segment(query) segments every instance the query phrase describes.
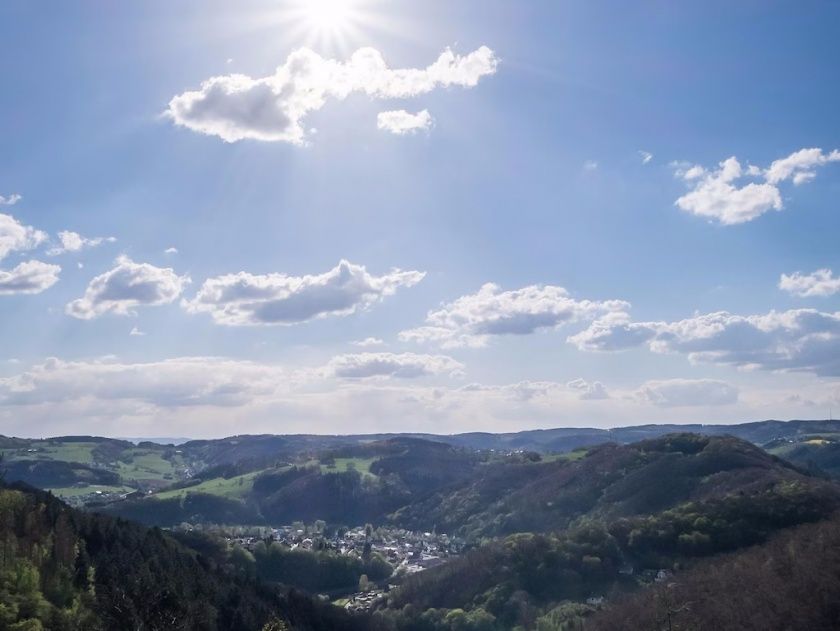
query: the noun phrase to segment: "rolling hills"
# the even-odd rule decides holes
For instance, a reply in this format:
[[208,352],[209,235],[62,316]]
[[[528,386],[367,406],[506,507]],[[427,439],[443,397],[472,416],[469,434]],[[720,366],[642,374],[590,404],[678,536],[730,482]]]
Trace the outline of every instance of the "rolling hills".
[[[115,499],[135,491],[175,490],[183,483],[209,480],[205,473],[218,467],[220,481],[232,477],[222,468],[233,465],[242,474],[273,468],[279,464],[312,465],[325,453],[345,449],[364,450],[366,445],[395,440],[415,439],[446,444],[456,449],[497,454],[536,452],[544,455],[572,453],[576,449],[610,442],[626,444],[671,433],[686,432],[712,436],[731,435],[749,441],[816,473],[840,476],[840,421],[762,421],[732,425],[649,425],[606,430],[586,428],[562,428],[499,434],[473,433],[450,435],[410,434],[349,435],[345,436],[289,435],[234,436],[222,439],[185,441],[177,445],[146,441],[136,443],[125,440],[86,436],[72,436],[43,439],[0,438],[0,450],[5,460],[8,478],[50,489],[60,496],[78,505]],[[241,498],[241,489],[230,489],[226,483],[219,483],[211,494]],[[362,475],[374,475],[360,454],[354,463]],[[333,472],[324,465],[323,472]]]

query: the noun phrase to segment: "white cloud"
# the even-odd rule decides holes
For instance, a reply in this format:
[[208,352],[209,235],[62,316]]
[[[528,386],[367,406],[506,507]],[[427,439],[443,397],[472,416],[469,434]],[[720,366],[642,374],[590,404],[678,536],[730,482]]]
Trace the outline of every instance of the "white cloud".
[[6,405],[28,405],[52,402],[61,404],[90,398],[108,401],[127,400],[162,408],[210,405],[219,406],[242,405],[252,396],[275,392],[285,373],[281,369],[249,362],[214,358],[193,357],[171,359],[158,362],[131,364],[106,359],[89,361],[67,361],[51,358],[21,374],[8,378],[0,378],[0,402]]
[[433,126],[433,119],[428,110],[424,109],[416,114],[413,114],[405,110],[401,110],[387,111],[379,113],[377,117],[377,125],[378,129],[390,132],[397,135],[413,134],[419,131],[427,131]]
[[129,333],[129,336],[136,337],[141,337],[146,335],[146,333],[142,331],[137,327],[133,327]]
[[676,322],[630,322],[627,318],[602,319],[568,340],[582,350],[597,351],[614,351],[647,345],[652,352],[685,354],[693,362],[704,362],[734,366],[740,368],[776,371],[809,372],[824,376],[840,376],[840,313],[824,313],[809,308],[782,312],[772,311],[766,314],[743,316],[722,312],[699,315]]
[[175,247],[168,247],[164,252],[165,254],[170,255],[178,254],[179,250]]
[[306,140],[305,121],[307,115],[322,108],[329,99],[342,100],[356,91],[378,99],[406,99],[451,86],[474,87],[482,77],[494,74],[499,63],[495,53],[485,45],[467,55],[457,55],[447,48],[433,64],[424,69],[389,69],[379,50],[364,48],[357,51],[345,62],[324,58],[310,49],[302,48],[291,53],[284,64],[268,77],[254,78],[240,74],[217,76],[204,81],[199,90],[185,92],[171,99],[166,113],[176,124],[204,134],[217,136],[228,142],[250,139],[301,144]]
[[88,238],[84,237],[78,233],[70,231],[62,231],[58,233],[60,244],[46,252],[50,256],[57,256],[66,253],[78,252],[84,249],[96,247],[105,242],[112,243],[117,240],[113,237],[104,237]]
[[352,345],[363,348],[367,347],[382,346],[385,342],[381,339],[373,337],[369,337],[364,339],[351,342]]
[[640,149],[638,153],[641,159],[642,163],[643,164],[647,164],[654,158],[653,154],[647,151],[641,150]]
[[445,375],[456,376],[462,374],[464,366],[460,363],[448,356],[407,353],[396,354],[392,353],[361,353],[337,356],[330,361],[326,373],[342,379],[362,379],[374,377],[388,377],[408,379],[437,375]]
[[0,206],[12,206],[19,202],[22,198],[22,195],[16,194],[11,194],[7,196],[0,195]]
[[559,383],[547,381],[532,381],[524,380],[516,383],[497,385],[489,385],[477,383],[468,384],[458,389],[458,393],[477,394],[486,394],[498,396],[514,401],[525,402],[548,398],[553,395],[565,393],[576,389],[571,383],[564,385]]
[[723,381],[707,379],[671,379],[660,381],[648,381],[637,391],[637,396],[642,400],[659,407],[710,406],[718,406],[736,404],[739,396],[739,389]]
[[244,272],[207,279],[194,299],[182,301],[182,305],[189,313],[210,313],[216,323],[232,326],[255,325],[290,325],[324,317],[348,315],[367,308],[393,294],[401,287],[410,287],[420,282],[425,276],[424,272],[395,269],[382,276],[375,276],[367,272],[365,267],[342,260],[334,269],[322,274],[297,277],[280,274],[255,275]]
[[604,384],[598,381],[589,382],[581,378],[566,383],[567,387],[580,393],[580,400],[600,400],[609,398],[609,394]]
[[83,297],[67,304],[66,313],[74,317],[87,320],[95,318],[107,313],[122,315],[133,315],[135,307],[163,305],[176,300],[190,280],[187,276],[179,276],[170,268],[161,268],[145,263],[136,263],[124,255],[117,259],[113,269],[94,278],[90,283]]
[[791,275],[782,274],[779,283],[779,288],[790,293],[800,297],[826,297],[840,292],[840,278],[833,276],[831,269],[819,269],[812,273],[805,275],[797,271]]
[[782,210],[783,204],[779,190],[773,185],[766,183],[749,183],[739,187],[734,184],[745,174],[737,158],[732,157],[720,163],[719,169],[709,172],[704,170],[698,176],[697,166],[681,175],[686,180],[694,183],[693,190],[678,199],[676,203],[679,208],[696,215],[716,220],[725,225],[734,225],[752,220],[771,210]]
[[[60,435],[74,432],[102,435],[167,435],[176,425],[182,434],[195,437],[224,436],[245,433],[334,433],[365,433],[414,430],[448,434],[463,431],[511,431],[549,427],[578,426],[583,418],[587,426],[606,427],[651,422],[741,421],[753,417],[793,417],[830,401],[840,404],[836,383],[819,384],[795,375],[768,375],[765,389],[741,391],[736,404],[717,406],[714,418],[710,418],[710,404],[723,398],[726,391],[713,388],[690,406],[688,396],[650,383],[624,390],[611,389],[609,400],[581,400],[581,387],[548,381],[528,381],[499,385],[439,386],[412,379],[341,379],[320,368],[292,369],[278,365],[213,357],[183,357],[136,363],[111,358],[84,360],[48,359],[30,367],[6,367],[16,373],[0,379],[0,423],[8,435]],[[673,407],[679,400],[684,405],[676,418]],[[652,395],[649,400],[640,394],[646,387]]]
[[30,226],[26,226],[10,215],[0,213],[0,260],[2,260],[12,253],[32,250],[45,242],[48,238],[47,234]]
[[830,162],[840,161],[840,151],[836,150],[824,154],[820,148],[806,148],[793,153],[787,157],[773,162],[766,172],[766,178],[769,183],[776,184],[791,179],[797,185],[807,182],[816,177],[815,167],[824,165]]
[[11,270],[0,270],[0,295],[23,294],[35,294],[40,293],[53,286],[59,280],[60,266],[47,264],[36,260],[21,263]]
[[778,184],[791,179],[796,186],[815,178],[815,168],[840,159],[840,152],[836,150],[826,153],[817,148],[799,150],[785,158],[774,161],[766,171],[751,165],[746,168],[733,156],[719,164],[717,169],[710,171],[699,165],[690,167],[678,166],[676,175],[692,186],[692,190],[678,199],[675,204],[682,210],[717,221],[724,225],[734,225],[750,221],[772,210],[781,211],[784,206]]
[[590,351],[618,351],[639,346],[651,340],[656,334],[655,328],[649,323],[634,323],[626,313],[618,312],[606,316],[591,323],[589,327],[578,333],[567,338],[568,341],[576,346],[581,350]]
[[567,323],[593,319],[614,312],[620,312],[629,308],[629,303],[617,300],[601,301],[575,300],[563,287],[534,285],[511,291],[502,291],[498,285],[487,283],[477,293],[465,296],[428,313],[425,326],[401,332],[400,339],[405,341],[436,342],[445,347],[480,347],[485,345],[491,336],[504,335],[527,335],[543,329],[552,329]]
[[588,160],[584,162],[583,166],[584,170],[591,171],[597,170],[599,166],[598,162],[594,160]]

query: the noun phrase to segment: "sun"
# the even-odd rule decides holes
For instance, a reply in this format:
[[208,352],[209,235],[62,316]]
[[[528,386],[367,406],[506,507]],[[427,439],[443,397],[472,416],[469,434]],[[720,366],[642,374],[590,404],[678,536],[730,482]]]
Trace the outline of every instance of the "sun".
[[387,33],[392,34],[400,28],[393,15],[383,10],[386,0],[278,0],[273,9],[257,14],[252,23],[255,28],[271,28],[282,27],[285,33],[284,43],[312,47],[319,53],[333,55],[346,55],[362,46],[371,45],[372,33]]
[[358,0],[303,0],[298,4],[302,17],[310,30],[315,32],[336,34],[352,26],[357,18]]

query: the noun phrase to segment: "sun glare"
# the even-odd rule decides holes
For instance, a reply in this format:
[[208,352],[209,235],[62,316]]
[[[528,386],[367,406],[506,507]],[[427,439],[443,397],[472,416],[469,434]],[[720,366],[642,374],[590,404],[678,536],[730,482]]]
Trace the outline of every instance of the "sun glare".
[[399,26],[393,16],[382,11],[383,0],[279,0],[273,10],[258,15],[253,22],[254,27],[262,28],[282,26],[286,30],[285,45],[290,42],[315,48],[321,53],[335,55],[346,54],[363,45],[371,45],[371,32],[394,32]]
[[349,27],[355,19],[355,10],[359,2],[353,0],[302,0],[301,9],[304,19],[308,24],[309,28],[315,31],[336,33]]

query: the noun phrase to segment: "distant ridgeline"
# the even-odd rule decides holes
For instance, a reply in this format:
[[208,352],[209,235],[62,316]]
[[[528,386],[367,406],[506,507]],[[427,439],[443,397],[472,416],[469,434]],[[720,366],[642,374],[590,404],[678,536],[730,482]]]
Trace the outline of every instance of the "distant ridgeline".
[[[49,489],[75,506],[113,501],[135,492],[168,491],[206,481],[215,473],[220,480],[253,473],[240,481],[249,490],[257,472],[277,473],[278,465],[302,466],[317,464],[330,453],[356,449],[349,461],[340,461],[336,468],[320,467],[323,473],[341,473],[349,462],[369,481],[378,477],[370,468],[373,460],[383,461],[384,450],[363,451],[369,445],[405,444],[412,439],[442,443],[457,450],[502,455],[517,452],[534,452],[545,455],[569,454],[575,450],[609,442],[625,444],[673,433],[686,432],[707,435],[730,435],[742,438],[817,474],[840,477],[840,421],[765,421],[736,425],[651,425],[608,430],[565,428],[499,434],[472,433],[443,436],[426,434],[345,436],[275,435],[238,436],[215,440],[196,440],[167,445],[149,441],[141,442],[85,436],[63,437],[41,440],[0,437],[0,449],[5,461],[6,479],[23,481],[39,488]],[[218,497],[242,500],[246,489],[210,488],[206,485],[193,491]],[[379,508],[359,508],[359,519],[399,506],[400,498],[387,497]],[[217,505],[206,507],[207,500],[195,506],[195,515],[220,510]],[[241,508],[226,505],[235,521],[255,512],[243,513]],[[406,489],[389,488],[389,495],[404,493]],[[413,477],[432,475],[421,467]],[[270,509],[265,518],[281,518]],[[309,479],[300,485],[317,484]],[[273,483],[264,481],[265,488]]]

